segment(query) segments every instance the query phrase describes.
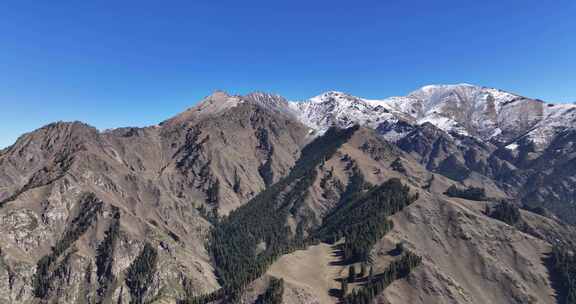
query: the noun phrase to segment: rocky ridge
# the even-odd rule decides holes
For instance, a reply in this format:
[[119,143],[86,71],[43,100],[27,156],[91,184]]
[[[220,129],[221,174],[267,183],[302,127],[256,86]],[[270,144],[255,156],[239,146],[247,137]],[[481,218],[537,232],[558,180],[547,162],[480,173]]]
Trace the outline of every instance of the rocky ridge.
[[[317,163],[307,163],[309,175],[303,175],[273,196],[274,204],[289,208],[285,222],[287,240],[307,238],[323,224],[324,219],[352,195],[360,195],[364,188],[354,184],[379,185],[395,177],[420,196],[418,201],[393,217],[394,229],[374,246],[371,254],[375,268],[382,271],[395,257],[388,252],[400,241],[423,258],[423,264],[411,275],[390,285],[380,300],[387,304],[408,301],[432,303],[554,303],[554,291],[547,269],[541,260],[558,240],[572,237],[572,227],[559,222],[576,220],[573,206],[576,188],[574,105],[554,105],[497,90],[467,85],[427,86],[406,96],[373,101],[331,91],[304,102],[291,102],[277,95],[257,92],[242,97],[217,91],[192,108],[155,126],[143,128],[121,128],[102,132],[82,123],[55,123],[24,135],[13,145],[0,153],[0,303],[170,303],[219,290],[223,286],[214,259],[205,246],[218,222],[243,206],[253,205],[258,194],[275,186],[292,172],[309,143],[325,134],[330,127],[350,128],[335,151]],[[286,278],[284,303],[334,303],[335,297],[325,295],[343,273],[344,267],[327,267],[316,283],[297,284],[294,271],[285,272],[286,262],[295,267],[315,267],[288,257],[271,266],[271,272],[255,280],[242,298],[248,303],[257,298],[273,275]],[[482,209],[503,199],[524,207],[546,207],[549,219],[523,210],[528,231],[490,219]],[[448,197],[444,193],[449,186],[483,188],[487,195],[481,203]],[[439,257],[447,252],[459,252],[453,265]],[[309,249],[329,254],[329,246],[323,243]],[[495,290],[489,297],[478,292],[477,285]],[[267,242],[259,242],[255,252],[266,250]],[[324,262],[308,256],[305,249],[303,261]],[[466,265],[475,265],[474,271],[466,273]],[[489,249],[504,244],[500,251]],[[536,288],[547,293],[535,294]]]

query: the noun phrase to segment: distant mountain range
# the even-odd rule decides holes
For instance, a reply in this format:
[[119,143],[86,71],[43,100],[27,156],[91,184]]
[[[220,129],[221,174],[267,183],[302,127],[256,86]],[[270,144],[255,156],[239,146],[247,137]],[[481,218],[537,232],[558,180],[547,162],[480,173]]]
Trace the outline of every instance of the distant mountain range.
[[283,103],[281,97],[262,93],[251,94],[246,97],[265,103],[270,100],[275,100],[270,106],[284,108],[286,112],[293,112],[298,119],[309,127],[321,133],[331,126],[347,127],[356,124],[376,129],[382,125],[388,126],[399,121],[420,126],[427,122],[448,133],[457,133],[496,143],[513,144],[524,137],[541,147],[547,144],[556,133],[574,127],[576,123],[576,104],[552,104],[496,89],[465,84],[454,85],[433,85],[425,86],[404,97],[392,97],[380,100],[371,100],[353,96],[340,92],[327,92],[305,101]]
[[241,96],[217,91],[193,107],[155,126],[101,131],[80,122],[57,122],[21,136],[14,145],[0,151],[0,303],[371,303],[565,303],[576,290],[565,278],[572,267],[576,210],[576,104],[552,104],[495,89],[466,84],[425,86],[404,97],[371,100],[331,91],[304,101],[289,101],[281,96],[259,92]]

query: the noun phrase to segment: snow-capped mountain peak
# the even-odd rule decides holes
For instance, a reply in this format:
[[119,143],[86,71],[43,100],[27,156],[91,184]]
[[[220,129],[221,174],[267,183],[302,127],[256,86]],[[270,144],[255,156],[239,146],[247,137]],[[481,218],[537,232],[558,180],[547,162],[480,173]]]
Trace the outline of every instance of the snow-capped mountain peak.
[[309,101],[312,102],[320,103],[327,102],[332,100],[341,99],[345,100],[346,99],[351,99],[355,98],[355,97],[349,94],[343,92],[337,91],[327,91],[317,96],[310,98]]
[[242,96],[231,96],[220,91],[208,97],[200,104],[182,115],[206,115],[220,112],[245,102],[254,103],[273,111],[295,118],[310,128],[314,134],[323,134],[330,126],[347,127],[357,124],[375,129],[388,140],[398,140],[410,131],[410,126],[415,127],[422,124],[429,123],[449,134],[465,135],[503,145],[509,145],[519,140],[535,143],[536,148],[546,146],[555,133],[570,128],[576,128],[576,104],[550,104],[497,89],[462,83],[464,84],[428,85],[414,91],[405,96],[399,96],[382,99],[368,99],[337,91],[328,91],[304,101],[288,101],[279,95],[257,92]]
[[384,121],[388,121],[397,119],[395,114],[390,113],[391,108],[373,103],[361,98],[350,95],[342,92],[330,91],[301,102],[291,102],[290,105],[294,110],[300,120],[307,125],[321,134],[327,130],[330,126],[349,127],[355,124],[363,125],[368,127],[375,128]]
[[330,91],[300,102],[289,102],[289,106],[295,115],[305,124],[320,134],[333,125],[344,127],[358,124],[377,129],[390,130],[391,125],[400,121],[416,125],[426,123],[430,123],[447,132],[471,136],[498,143],[507,143],[527,135],[531,141],[544,145],[549,134],[563,128],[573,128],[576,124],[576,105],[570,104],[559,105],[549,104],[497,89],[469,84],[460,84],[434,85],[424,86],[404,96],[391,97],[378,100],[360,98],[340,91]]

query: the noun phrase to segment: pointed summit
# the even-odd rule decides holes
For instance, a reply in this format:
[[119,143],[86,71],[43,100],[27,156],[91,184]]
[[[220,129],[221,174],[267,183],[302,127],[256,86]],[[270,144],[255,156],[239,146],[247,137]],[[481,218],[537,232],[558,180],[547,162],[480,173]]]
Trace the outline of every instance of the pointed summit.
[[208,100],[216,102],[221,101],[223,101],[230,97],[230,96],[226,91],[222,90],[216,90],[209,95],[204,98],[204,101]]

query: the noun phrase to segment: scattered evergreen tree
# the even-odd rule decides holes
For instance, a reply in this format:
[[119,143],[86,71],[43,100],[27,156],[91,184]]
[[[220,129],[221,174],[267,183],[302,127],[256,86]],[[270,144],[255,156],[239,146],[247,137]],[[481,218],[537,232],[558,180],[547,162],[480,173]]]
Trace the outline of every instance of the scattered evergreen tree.
[[430,190],[435,179],[435,175],[433,173],[430,178],[427,180],[426,184],[421,187],[426,190]]
[[66,252],[78,238],[86,232],[95,220],[102,209],[103,203],[92,193],[85,193],[80,196],[78,203],[77,215],[68,223],[61,239],[59,239],[51,249],[51,253],[41,258],[37,263],[36,272],[32,280],[32,284],[34,296],[43,300],[48,295],[53,277],[63,273],[58,271],[58,267],[54,265],[60,256]]
[[[226,296],[223,289],[221,289],[211,293],[197,296],[193,296],[191,291],[188,290],[186,293],[188,294],[188,298],[177,302],[179,303],[177,304],[206,304],[214,302],[218,300],[225,300]],[[221,303],[226,303],[225,301]]]
[[266,187],[269,187],[273,182],[272,159],[274,148],[270,141],[268,131],[266,128],[259,127],[255,134],[258,140],[258,144],[257,148],[265,153],[266,160],[259,166],[258,171]]
[[405,249],[405,245],[404,242],[400,242],[398,243],[397,243],[394,250],[396,254],[401,254],[403,253]]
[[352,283],[353,282],[355,281],[356,275],[356,270],[354,265],[350,265],[349,268],[348,282]]
[[[290,229],[286,224],[288,216],[297,212],[305,200],[308,190],[316,178],[317,166],[321,164],[323,160],[331,157],[343,143],[347,141],[358,128],[354,127],[344,130],[331,128],[323,136],[316,139],[302,150],[301,156],[288,176],[264,190],[246,204],[230,213],[230,215],[217,223],[211,233],[208,248],[214,261],[219,281],[223,287],[225,296],[232,302],[252,280],[258,278],[277,257],[306,245],[303,228],[299,224],[297,237],[292,238]],[[259,244],[266,244],[264,252],[257,250]]]
[[531,206],[524,205],[522,208],[526,210],[537,214],[543,216],[548,217],[549,215],[549,213],[545,207],[541,206],[529,207]]
[[392,222],[386,218],[399,211],[416,200],[417,196],[410,195],[409,188],[401,183],[399,179],[393,178],[379,186],[374,187],[365,193],[359,196],[354,196],[338,207],[336,211],[326,217],[322,226],[314,235],[321,240],[333,243],[337,241],[342,237],[346,237],[343,245],[344,257],[347,262],[368,261],[370,250],[374,244],[392,229]]
[[[345,188],[343,193],[341,194],[338,206],[343,206],[348,201],[353,200],[364,193],[364,192],[370,188],[370,183],[366,182],[364,176],[360,171],[354,163],[351,169],[350,168],[351,173],[349,177],[348,183]],[[331,214],[339,210],[337,207]],[[351,159],[349,163],[353,163]]]
[[488,204],[485,205],[484,213],[485,215],[490,216],[490,205]]
[[369,272],[368,278],[368,282],[372,282],[372,281],[374,277],[373,266],[371,266]]
[[114,276],[112,272],[112,268],[117,239],[118,239],[120,231],[120,212],[118,208],[113,206],[112,209],[112,218],[109,227],[105,233],[104,239],[98,246],[96,250],[96,271],[98,282],[100,286],[97,292],[100,297],[102,297],[108,289],[109,285],[113,280]]
[[215,179],[211,181],[210,180],[208,189],[206,191],[206,202],[211,205],[215,205],[218,203],[219,199],[219,179]]
[[365,277],[366,273],[366,266],[365,262],[362,262],[360,266],[360,270],[359,277],[361,278]]
[[493,208],[488,211],[488,215],[493,218],[497,219],[510,225],[514,226],[520,223],[522,219],[521,220],[521,215],[518,207],[512,204],[505,201],[501,201]]
[[469,177],[472,171],[463,163],[454,155],[450,155],[440,163],[435,171],[440,174],[453,180],[458,181],[462,181]]
[[213,224],[217,223],[219,219],[218,214],[218,209],[214,207],[214,208],[209,209],[203,204],[196,208],[201,216],[209,222]]
[[[249,283],[263,274],[266,270],[279,256],[321,240],[336,240],[345,237],[344,252],[348,260],[367,261],[370,249],[384,234],[392,228],[392,222],[386,218],[413,202],[418,197],[410,195],[408,187],[401,184],[398,179],[392,179],[379,186],[370,188],[359,171],[354,170],[353,161],[351,169],[353,173],[348,187],[349,193],[339,204],[336,211],[328,215],[320,228],[304,240],[306,219],[300,221],[294,238],[286,222],[289,216],[296,214],[305,200],[308,190],[316,178],[318,166],[326,159],[332,157],[336,151],[358,128],[354,127],[347,130],[331,129],[303,149],[301,156],[288,176],[267,188],[246,204],[235,210],[215,224],[210,236],[208,247],[214,261],[219,281],[223,287],[219,292],[189,299],[188,303],[205,303],[210,299],[218,299],[227,303],[238,302],[238,297]],[[258,244],[265,244],[263,251]]]
[[406,173],[406,170],[400,158],[396,158],[390,165],[393,170],[403,174]]
[[157,261],[157,252],[155,248],[147,242],[138,257],[135,259],[129,267],[126,274],[125,281],[130,291],[132,304],[142,304],[143,302],[144,296],[149,287],[152,282],[155,271],[156,273]]
[[576,304],[576,257],[572,248],[554,246],[551,257],[551,263],[552,271],[559,276],[560,290],[558,291],[559,303],[562,304]]
[[260,295],[256,300],[255,304],[282,304],[283,292],[284,292],[283,279],[272,278],[267,289],[264,294]]
[[239,194],[241,190],[241,181],[240,176],[239,176],[236,168],[235,167],[234,172],[233,183],[232,188],[235,193]]
[[339,282],[341,282],[340,297],[343,298],[345,297],[348,292],[348,281],[344,279],[343,279]]
[[487,200],[487,198],[485,194],[485,190],[482,188],[473,187],[469,187],[465,189],[460,189],[454,185],[452,185],[446,190],[444,194],[451,197],[456,197],[465,199],[470,200],[474,200],[478,201]]
[[342,299],[341,303],[346,304],[367,304],[372,303],[373,299],[377,296],[388,286],[395,280],[405,277],[422,262],[422,258],[410,252],[406,252],[399,260],[394,261],[387,267],[385,271],[379,274],[360,288],[355,290],[351,293]]

